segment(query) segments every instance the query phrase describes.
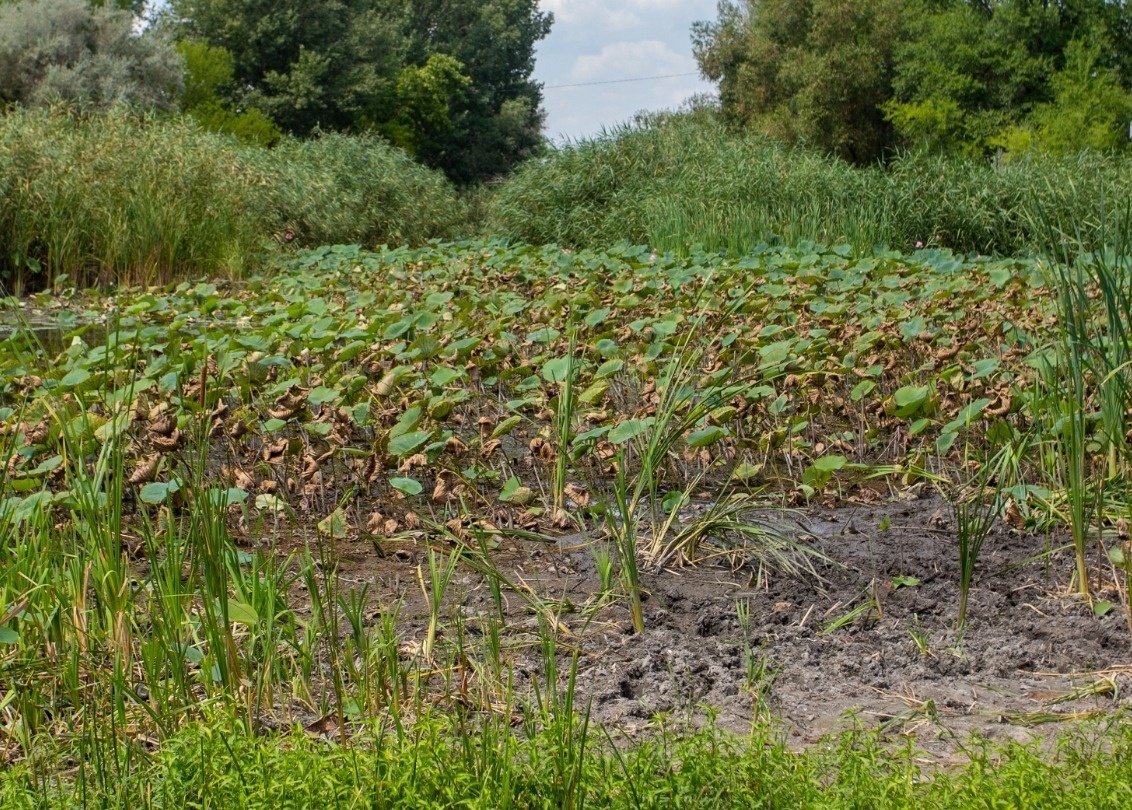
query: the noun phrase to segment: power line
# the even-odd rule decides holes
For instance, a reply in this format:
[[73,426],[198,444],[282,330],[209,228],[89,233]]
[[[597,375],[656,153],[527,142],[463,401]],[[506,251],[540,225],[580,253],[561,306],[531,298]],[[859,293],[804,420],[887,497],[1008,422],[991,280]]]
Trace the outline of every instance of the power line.
[[689,72],[685,73],[669,74],[643,77],[576,83],[570,84],[546,85],[542,89],[553,89],[603,85],[619,83],[637,82],[697,75],[697,72]]

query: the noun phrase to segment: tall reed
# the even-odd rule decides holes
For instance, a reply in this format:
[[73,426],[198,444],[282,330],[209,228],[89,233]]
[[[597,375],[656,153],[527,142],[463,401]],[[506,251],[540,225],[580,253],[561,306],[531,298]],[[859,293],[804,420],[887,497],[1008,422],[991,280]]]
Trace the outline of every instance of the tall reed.
[[[1115,211],[1103,208],[1092,232],[1079,222],[1063,219],[1059,212],[1042,209],[1035,222],[1049,234],[1049,241],[1058,245],[1049,264],[1051,281],[1057,293],[1059,334],[1055,370],[1046,376],[1058,408],[1069,522],[1076,552],[1077,588],[1082,597],[1090,597],[1085,554],[1091,508],[1102,509],[1108,487],[1123,488],[1128,472],[1127,414],[1132,404],[1132,287],[1132,204],[1125,201]],[[1092,469],[1090,443],[1100,447],[1100,469]],[[1067,194],[1076,195],[1080,192],[1071,186]],[[1092,431],[1094,422],[1101,430]]]
[[77,118],[62,112],[13,110],[0,117],[0,245],[0,285],[15,292],[51,286],[57,277],[67,275],[72,285],[165,283],[173,279],[206,275],[237,276],[260,265],[269,245],[361,244],[370,247],[456,237],[466,232],[467,208],[443,176],[413,162],[407,155],[376,138],[330,135],[310,141],[285,140],[272,150],[199,129],[189,118],[143,118],[124,112]]
[[708,114],[649,116],[592,138],[568,144],[524,165],[498,189],[489,206],[489,230],[536,244],[551,242],[571,247],[598,247],[626,239],[685,255],[697,243],[706,249],[745,252],[766,241],[844,243],[866,253],[876,244],[910,252],[918,247],[947,247],[957,251],[1017,255],[1056,248],[1034,217],[1041,208],[1079,225],[1086,250],[1103,241],[1103,199],[1125,199],[1132,195],[1132,159],[1090,152],[1064,157],[1037,156],[993,162],[917,154],[898,155],[885,167],[856,168],[823,154],[732,131]]

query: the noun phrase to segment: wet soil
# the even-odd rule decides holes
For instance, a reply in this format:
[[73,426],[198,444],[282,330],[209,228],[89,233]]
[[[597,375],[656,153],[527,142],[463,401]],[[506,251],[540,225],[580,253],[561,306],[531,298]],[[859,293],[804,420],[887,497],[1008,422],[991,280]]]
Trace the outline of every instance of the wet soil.
[[[504,540],[494,553],[494,562],[511,581],[557,603],[579,608],[562,614],[561,650],[579,649],[579,706],[589,697],[593,720],[630,735],[647,731],[659,716],[699,723],[711,712],[719,725],[742,733],[756,717],[775,720],[792,744],[802,746],[838,730],[860,725],[915,737],[919,748],[946,761],[975,733],[990,739],[1028,740],[1058,732],[1067,720],[1112,712],[1127,701],[1132,674],[1129,627],[1100,548],[1090,554],[1097,598],[1110,598],[1116,606],[1103,617],[1070,589],[1075,558],[1066,538],[1017,532],[997,523],[983,547],[970,596],[967,627],[961,638],[955,633],[959,573],[954,526],[946,504],[934,496],[878,504],[809,509],[797,514],[798,536],[829,558],[816,566],[820,579],[791,577],[746,566],[736,570],[725,560],[643,573],[645,632],[634,635],[624,600],[587,611],[601,587],[589,538],[577,533],[552,542]],[[383,610],[400,603],[401,631],[409,651],[424,637],[428,613],[417,570],[429,575],[423,546],[392,545],[376,556],[373,545],[361,540],[339,546],[343,587],[369,584]],[[538,674],[537,619],[522,598],[506,593],[508,638],[513,641],[519,678]],[[481,575],[462,569],[451,584],[445,616],[459,615],[474,636],[478,620],[496,609]],[[748,620],[740,622],[739,603],[748,608]]]

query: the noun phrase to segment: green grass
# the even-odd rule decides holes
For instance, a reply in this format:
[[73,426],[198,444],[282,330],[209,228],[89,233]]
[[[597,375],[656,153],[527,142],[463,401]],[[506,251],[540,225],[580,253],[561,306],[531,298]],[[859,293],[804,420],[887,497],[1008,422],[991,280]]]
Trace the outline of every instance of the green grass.
[[[1048,241],[1056,245],[1045,268],[1056,297],[1058,314],[1053,353],[1041,363],[1048,414],[1044,420],[1059,426],[1056,456],[1057,477],[1064,481],[1068,492],[1067,517],[1077,557],[1077,590],[1084,599],[1092,598],[1085,555],[1090,538],[1103,542],[1102,528],[1113,501],[1120,502],[1126,495],[1125,483],[1129,476],[1128,412],[1132,403],[1129,370],[1132,354],[1132,265],[1128,253],[1132,242],[1132,210],[1125,198],[1103,213],[1096,222],[1082,224],[1056,209],[1039,209],[1034,220],[1049,233]],[[1100,231],[1099,247],[1090,243],[1089,226]]]
[[1038,157],[1001,163],[912,155],[896,158],[888,167],[859,169],[809,149],[788,147],[758,136],[731,133],[706,113],[692,115],[658,116],[562,147],[521,167],[497,192],[489,207],[489,230],[536,244],[551,242],[570,247],[599,247],[627,239],[686,256],[691,246],[745,253],[763,242],[849,244],[858,252],[868,252],[877,244],[908,252],[920,245],[999,255],[1018,255],[1054,249],[1035,217],[1039,211],[1052,212],[1065,221],[1076,223],[1081,241],[1090,246],[1101,239],[1106,201],[1127,199],[1132,190],[1132,160],[1091,152],[1063,158]]
[[581,723],[561,721],[512,729],[497,721],[441,716],[424,717],[410,733],[399,733],[382,722],[357,727],[347,746],[294,729],[255,735],[223,713],[204,722],[190,724],[150,752],[140,740],[77,763],[65,772],[44,772],[55,752],[46,748],[36,760],[7,769],[0,784],[0,808],[170,808],[193,807],[267,809],[385,807],[548,808],[921,808],[925,810],[980,807],[1119,808],[1132,801],[1127,772],[1132,763],[1132,730],[1121,722],[1068,731],[1050,748],[969,741],[968,764],[934,766],[911,748],[873,733],[847,732],[797,754],[787,749],[772,727],[760,725],[750,736],[736,737],[711,727],[691,732],[657,726],[642,741],[630,742],[585,734]]

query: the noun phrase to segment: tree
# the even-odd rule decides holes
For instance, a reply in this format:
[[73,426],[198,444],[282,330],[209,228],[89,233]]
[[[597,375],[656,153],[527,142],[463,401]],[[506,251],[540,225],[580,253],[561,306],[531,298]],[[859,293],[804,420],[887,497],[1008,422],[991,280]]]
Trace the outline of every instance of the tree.
[[[856,162],[871,161],[902,146],[981,156],[992,150],[1032,143],[1055,150],[1077,142],[1111,143],[1124,110],[1122,96],[1132,85],[1132,7],[1110,0],[724,0],[717,21],[696,23],[692,37],[702,74],[720,84],[721,111],[727,121],[790,140],[818,146]],[[1087,61],[1074,43],[1103,43]]]
[[453,132],[453,108],[464,98],[471,80],[462,73],[462,65],[452,57],[442,54],[431,54],[423,67],[409,66],[399,72],[393,94],[393,116],[388,120],[377,125],[377,129],[392,143],[403,148],[417,158],[426,157],[438,149],[438,143]]
[[453,102],[451,130],[431,140],[420,156],[429,165],[443,170],[457,182],[466,183],[502,175],[518,162],[535,154],[542,146],[541,128],[544,118],[540,85],[532,80],[535,45],[549,34],[554,16],[538,10],[538,0],[408,0],[404,7],[409,63],[420,65],[433,53],[447,54],[458,61],[469,80],[467,91]]
[[234,61],[227,49],[192,41],[182,41],[176,46],[185,63],[185,77],[184,90],[180,98],[181,111],[195,120],[206,130],[234,135],[247,142],[268,145],[275,143],[282,134],[272,121],[256,107],[241,109],[233,104],[232,98],[235,94],[234,79]]
[[67,103],[86,113],[101,110],[123,103],[145,109],[173,110],[183,82],[183,66],[174,48],[154,33],[135,34],[132,14],[113,5],[97,8],[82,0],[21,0],[15,3],[0,4],[0,103],[18,103],[27,106]]
[[146,10],[147,4],[147,0],[89,0],[89,6],[96,8],[115,7],[129,12],[136,18],[141,18]]
[[1117,71],[1103,66],[1104,54],[1112,51],[1101,43],[1072,40],[1065,50],[1066,65],[1051,78],[1053,101],[1038,107],[1033,116],[1033,124],[1037,134],[1036,145],[1042,150],[1057,153],[1073,152],[1088,149],[1104,150],[1128,147],[1127,129],[1132,118],[1132,94],[1121,85]]
[[1033,117],[1042,110],[1048,124],[1051,107],[1062,83],[1060,106],[1070,102],[1064,88],[1067,77],[1057,78],[1075,56],[1071,54],[1074,42],[1103,41],[1107,46],[1095,52],[1094,68],[1101,69],[1117,88],[1132,79],[1132,51],[1129,47],[1132,18],[1124,4],[1095,0],[968,2],[924,2],[915,4],[907,38],[897,47],[893,85],[894,97],[884,106],[887,116],[908,143],[924,148],[979,155],[1008,143],[1017,144],[1034,134]]
[[233,57],[234,85],[245,89],[243,106],[261,108],[286,132],[303,136],[319,130],[378,131],[459,182],[471,182],[501,173],[542,145],[539,133],[542,119],[540,87],[532,81],[535,43],[548,33],[552,16],[538,11],[537,0],[330,0],[318,3],[296,0],[172,0],[173,24],[181,37],[226,49]]
[[223,48],[233,56],[234,83],[245,90],[241,104],[264,110],[285,132],[305,137],[316,129],[345,130],[361,128],[362,123],[376,119],[392,93],[403,50],[398,19],[384,13],[370,0],[172,0],[176,31],[184,38]]
[[719,5],[719,21],[698,23],[693,26],[694,51],[703,76],[720,83],[721,110],[729,122],[756,129],[768,134],[817,146],[858,163],[878,159],[891,140],[891,127],[879,107],[890,97],[894,46],[903,38],[906,3],[898,0],[726,0]]

